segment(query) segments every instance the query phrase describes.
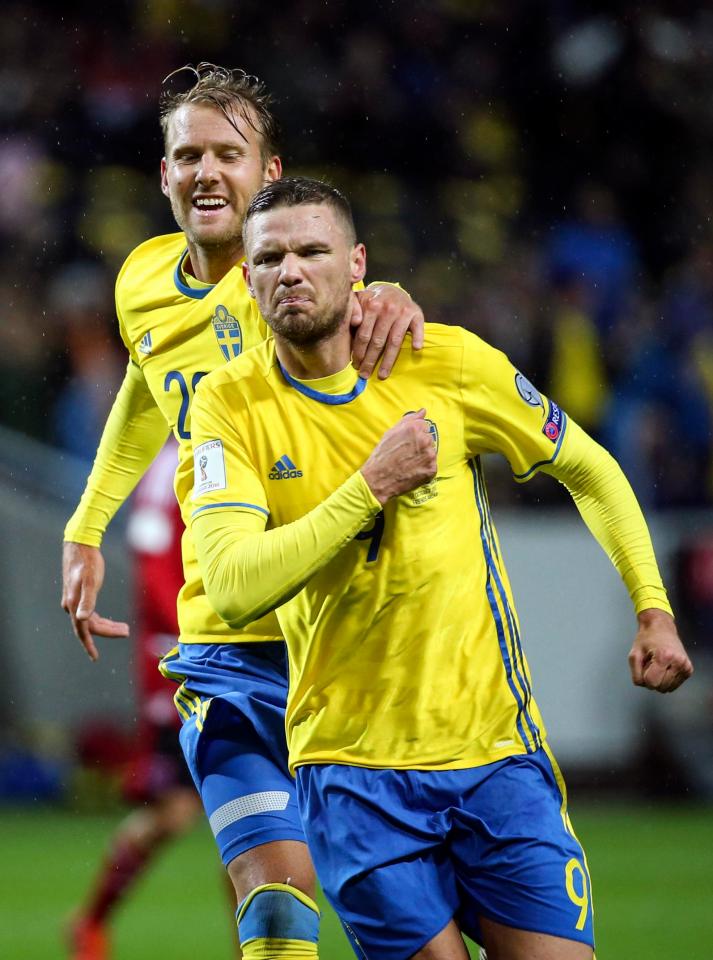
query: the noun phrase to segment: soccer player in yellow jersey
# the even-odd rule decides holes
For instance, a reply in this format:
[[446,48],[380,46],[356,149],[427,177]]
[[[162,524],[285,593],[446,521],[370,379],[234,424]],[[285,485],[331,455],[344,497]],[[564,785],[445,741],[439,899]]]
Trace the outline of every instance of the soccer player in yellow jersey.
[[640,624],[629,658],[634,682],[661,691],[674,690],[693,670],[676,631],[641,511],[615,461],[492,347],[464,329],[427,324],[424,353],[402,352],[388,381],[365,381],[349,364],[348,306],[351,286],[365,274],[365,248],[356,241],[348,203],[338,191],[317,181],[297,179],[271,183],[250,202],[244,229],[247,282],[275,338],[202,380],[193,407],[194,474],[192,529],[208,598],[228,623],[238,627],[276,607],[289,652],[288,743],[307,838],[323,888],[345,924],[358,956],[374,960],[466,960],[461,931],[484,943],[491,960],[588,960],[593,954],[591,891],[585,857],[569,821],[563,784],[535,701],[508,579],[488,505],[480,458],[484,452],[502,452],[520,482],[543,470],[567,485],[582,515],[624,578]]
[[[262,84],[241,72],[203,64],[196,71],[196,82],[187,92],[163,98],[160,111],[166,151],[161,166],[161,187],[168,199],[181,232],[152,238],[129,254],[116,283],[116,304],[121,334],[130,356],[126,376],[106,426],[85,493],[65,532],[63,605],[79,638],[92,660],[98,656],[93,636],[125,636],[129,627],[101,617],[94,608],[105,570],[99,547],[107,525],[172,431],[180,444],[175,490],[187,521],[193,480],[191,448],[191,402],[202,377],[263,341],[269,332],[246,288],[241,268],[243,216],[256,190],[281,175],[274,119]],[[203,589],[190,536],[183,537],[184,583],[178,605],[181,647],[194,669],[221,678],[221,660],[230,645],[233,670],[225,682],[234,700],[216,703],[208,715],[199,683],[168,662],[165,674],[184,682],[175,699],[183,721],[181,742],[239,901],[239,931],[244,957],[317,957],[318,911],[313,901],[314,876],[296,806],[294,782],[287,768],[284,716],[287,683],[285,647],[274,616],[236,632],[214,613]],[[384,347],[379,376],[387,374],[409,324],[422,339],[422,315],[405,292],[386,284],[353,295],[351,305],[362,317],[353,359],[369,372]]]

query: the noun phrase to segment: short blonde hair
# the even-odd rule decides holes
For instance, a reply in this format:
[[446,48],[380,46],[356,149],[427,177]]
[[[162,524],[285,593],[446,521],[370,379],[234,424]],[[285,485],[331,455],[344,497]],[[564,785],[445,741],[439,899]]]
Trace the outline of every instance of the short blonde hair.
[[165,143],[170,119],[174,112],[185,104],[209,104],[220,110],[233,127],[237,128],[237,115],[261,135],[261,154],[266,165],[278,152],[278,124],[272,112],[273,99],[259,79],[238,68],[227,68],[202,61],[195,67],[189,64],[175,70],[162,82],[165,83],[185,70],[195,75],[197,81],[187,90],[177,93],[164,89],[159,98],[159,117]]

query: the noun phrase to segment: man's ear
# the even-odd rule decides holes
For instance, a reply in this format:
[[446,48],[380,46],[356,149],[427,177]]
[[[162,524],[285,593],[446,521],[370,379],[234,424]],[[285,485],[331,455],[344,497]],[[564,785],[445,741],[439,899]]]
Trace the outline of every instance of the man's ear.
[[169,190],[167,176],[167,164],[166,159],[164,156],[161,161],[160,173],[161,175],[161,190],[165,196],[169,197]]
[[255,293],[251,283],[250,273],[250,269],[246,260],[242,264],[242,270],[245,281],[249,292],[251,297],[255,300]]
[[352,249],[350,256],[351,282],[354,284],[362,280],[366,274],[366,251],[364,243],[356,243]]
[[273,156],[267,165],[265,169],[264,185],[267,185],[272,182],[281,178],[282,174],[282,163],[279,156]]

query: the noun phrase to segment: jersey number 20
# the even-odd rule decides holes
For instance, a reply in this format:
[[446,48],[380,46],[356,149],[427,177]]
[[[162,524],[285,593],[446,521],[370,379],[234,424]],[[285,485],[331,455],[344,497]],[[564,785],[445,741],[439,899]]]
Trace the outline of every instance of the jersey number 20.
[[186,422],[192,395],[201,379],[206,375],[205,372],[195,372],[191,380],[190,390],[183,374],[179,371],[174,370],[167,372],[164,383],[164,391],[169,392],[173,383],[177,383],[181,394],[181,404],[177,421],[177,429],[180,438],[186,440],[191,438],[191,434],[186,428]]

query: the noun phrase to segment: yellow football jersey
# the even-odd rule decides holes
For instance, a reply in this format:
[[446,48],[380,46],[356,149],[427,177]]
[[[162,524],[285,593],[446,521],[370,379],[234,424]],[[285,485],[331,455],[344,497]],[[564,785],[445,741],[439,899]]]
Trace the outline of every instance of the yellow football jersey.
[[302,518],[360,469],[383,434],[407,412],[424,407],[439,454],[436,480],[389,502],[381,514],[311,578],[304,588],[277,611],[289,651],[290,677],[287,724],[291,763],[336,762],[378,767],[429,769],[467,767],[538,749],[546,733],[534,699],[511,592],[488,503],[479,455],[493,451],[505,454],[517,479],[523,480],[559,455],[567,426],[565,415],[512,367],[506,356],[460,328],[428,324],[423,352],[403,351],[389,380],[362,381],[351,368],[319,381],[297,382],[280,367],[271,341],[206,379],[197,392],[193,415],[195,463],[194,530],[198,535],[201,518],[235,510],[261,517],[269,530]]
[[[206,374],[265,340],[269,331],[245,285],[240,264],[235,266],[215,285],[202,284],[183,275],[182,264],[187,252],[184,234],[178,233],[153,238],[136,248],[125,261],[116,283],[116,305],[121,335],[133,362],[140,368],[149,389],[179,443],[178,467],[175,478],[175,492],[186,522],[193,481],[190,408],[197,384]],[[229,642],[280,637],[279,629],[273,616],[236,634],[215,613],[206,599],[190,535],[184,535],[182,544],[185,583],[178,597],[178,615],[182,642]]]

